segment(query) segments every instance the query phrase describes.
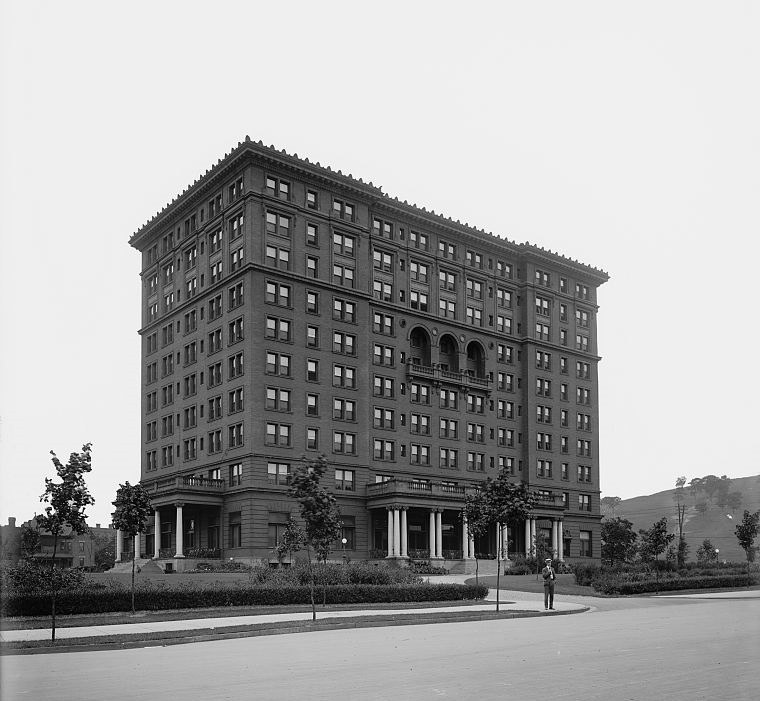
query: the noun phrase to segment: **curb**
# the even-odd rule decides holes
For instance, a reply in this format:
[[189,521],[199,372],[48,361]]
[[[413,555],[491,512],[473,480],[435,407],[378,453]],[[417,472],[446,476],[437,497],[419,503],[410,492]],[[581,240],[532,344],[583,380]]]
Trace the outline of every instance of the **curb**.
[[548,612],[524,611],[502,611],[459,612],[440,614],[425,614],[374,616],[359,616],[350,618],[328,619],[305,622],[279,622],[238,626],[227,626],[222,629],[206,628],[184,631],[165,631],[152,634],[165,637],[145,638],[143,634],[123,634],[111,642],[96,642],[101,637],[117,637],[113,636],[97,636],[69,639],[64,643],[44,646],[24,647],[24,641],[0,644],[0,656],[32,654],[51,654],[88,651],[128,649],[185,644],[230,639],[315,632],[330,630],[345,630],[378,627],[467,622],[568,615],[587,612],[591,607],[584,607],[572,610]]

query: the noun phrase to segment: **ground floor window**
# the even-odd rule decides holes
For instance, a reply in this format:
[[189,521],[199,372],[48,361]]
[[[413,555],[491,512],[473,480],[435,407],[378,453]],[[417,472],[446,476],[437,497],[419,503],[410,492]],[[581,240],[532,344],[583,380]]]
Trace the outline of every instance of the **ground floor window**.
[[581,530],[580,533],[580,553],[579,553],[581,557],[592,557],[592,546],[591,531],[587,531]]
[[241,547],[242,543],[241,522],[241,512],[233,512],[229,514],[229,547],[234,548]]
[[271,548],[275,548],[281,541],[284,534],[289,517],[289,513],[285,512],[270,512],[268,519],[268,546]]
[[161,542],[160,547],[163,549],[170,549],[172,546],[172,521],[168,521],[161,524]]

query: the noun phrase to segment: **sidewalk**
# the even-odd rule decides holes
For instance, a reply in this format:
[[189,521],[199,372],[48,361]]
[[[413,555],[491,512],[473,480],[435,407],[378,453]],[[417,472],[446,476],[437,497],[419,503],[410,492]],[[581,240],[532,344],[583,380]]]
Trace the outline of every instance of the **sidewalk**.
[[[224,634],[226,629],[239,629],[251,626],[251,634],[256,634],[256,629],[264,629],[268,632],[276,631],[276,624],[294,623],[296,627],[312,625],[312,615],[310,611],[301,612],[206,618],[194,618],[166,621],[140,621],[136,619],[134,623],[76,627],[56,627],[56,640],[91,638],[97,644],[96,638],[107,636],[138,636],[173,631],[212,631],[217,634]],[[332,622],[339,626],[351,619],[370,620],[370,625],[410,623],[421,618],[447,620],[459,615],[464,621],[469,615],[476,618],[495,613],[496,589],[490,589],[485,603],[473,605],[455,605],[431,608],[422,606],[410,609],[379,609],[347,611],[317,611],[317,623],[323,626]],[[531,616],[539,614],[554,615],[559,614],[578,613],[588,610],[588,606],[564,601],[555,601],[555,611],[544,611],[543,596],[524,592],[511,592],[500,590],[500,613]],[[49,640],[52,632],[49,628],[9,630],[0,631],[0,642],[11,642],[41,640]],[[460,583],[472,578],[471,575],[436,576],[433,581]],[[283,632],[289,632],[293,627],[283,626]]]

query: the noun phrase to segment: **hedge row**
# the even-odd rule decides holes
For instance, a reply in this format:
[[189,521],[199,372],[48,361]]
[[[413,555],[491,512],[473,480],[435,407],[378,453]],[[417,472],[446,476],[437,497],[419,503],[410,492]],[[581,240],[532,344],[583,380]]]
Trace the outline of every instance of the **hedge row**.
[[[632,581],[624,582],[614,577],[603,577],[593,581],[592,585],[595,590],[607,594],[617,594],[622,595],[693,589],[716,588],[730,588],[747,586],[748,580],[746,575],[733,575],[669,578],[665,578],[658,580]],[[753,585],[758,583],[758,578],[753,576],[750,581]]]
[[[240,606],[264,606],[310,604],[309,586],[285,587],[209,588],[171,590],[167,589],[135,590],[135,609],[145,611]],[[485,598],[488,590],[486,586],[443,584],[403,585],[350,585],[328,586],[324,591],[326,604],[341,604],[476,600]],[[56,613],[62,615],[131,611],[131,592],[126,589],[108,590],[62,591],[56,598]],[[0,616],[44,616],[50,613],[50,596],[25,594],[3,597],[0,607]],[[315,589],[315,599],[320,604],[323,599],[323,588]]]

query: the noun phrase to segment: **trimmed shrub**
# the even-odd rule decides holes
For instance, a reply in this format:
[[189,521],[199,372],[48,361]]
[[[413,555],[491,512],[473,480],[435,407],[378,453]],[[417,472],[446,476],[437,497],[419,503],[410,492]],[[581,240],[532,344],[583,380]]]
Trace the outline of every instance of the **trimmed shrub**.
[[[724,575],[701,577],[663,577],[659,581],[652,579],[646,579],[638,581],[624,581],[617,577],[603,577],[594,581],[592,585],[595,590],[605,594],[613,594],[624,595],[693,589],[714,588],[730,588],[747,586],[748,582],[746,574],[742,575],[728,574]],[[757,577],[752,577],[751,583],[756,584],[760,581]]]
[[85,585],[85,579],[83,571],[78,569],[51,568],[49,564],[38,563],[34,561],[22,561],[16,566],[3,569],[1,586],[3,591],[19,594],[25,594],[44,593],[48,595],[52,592],[54,585],[58,592],[69,590],[80,589]]
[[[310,602],[308,586],[259,586],[232,588],[199,588],[185,587],[177,589],[141,587],[135,591],[135,606],[137,610],[151,611],[160,610],[225,607],[234,606],[273,606],[304,605]],[[450,584],[435,584],[395,585],[331,585],[324,588],[326,604],[342,604],[479,600],[485,598],[488,590],[485,586]],[[69,591],[61,593],[57,600],[57,610],[60,615],[131,611],[131,597],[129,589],[113,587],[109,590]],[[4,616],[43,616],[49,613],[49,597],[37,594],[4,596],[0,613]]]
[[572,572],[575,576],[575,583],[580,586],[591,586],[596,578],[600,575],[601,569],[598,564],[590,563],[573,563],[571,568]]

